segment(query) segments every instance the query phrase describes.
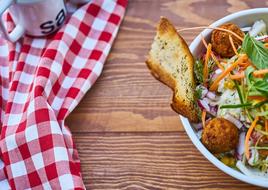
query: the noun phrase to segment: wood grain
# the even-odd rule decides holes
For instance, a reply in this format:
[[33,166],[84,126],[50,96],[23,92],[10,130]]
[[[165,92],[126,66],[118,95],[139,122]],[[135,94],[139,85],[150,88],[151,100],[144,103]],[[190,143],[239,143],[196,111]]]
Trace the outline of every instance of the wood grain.
[[[126,15],[112,49],[104,67],[103,73],[94,86],[86,95],[79,105],[67,119],[66,123],[72,130],[80,155],[85,184],[88,189],[259,189],[228,176],[215,167],[201,155],[187,137],[177,114],[172,111],[170,107],[171,91],[165,86],[156,81],[150,74],[144,63],[146,56],[155,33],[155,26],[161,16],[166,16],[179,28],[206,25],[230,13],[250,8],[268,6],[268,1],[236,0],[223,0],[219,1],[209,0],[130,0]],[[199,31],[186,31],[181,34],[189,44],[199,32]]]
[[167,189],[239,189],[260,189],[238,181],[220,171],[205,159],[192,145],[187,135],[183,132],[167,132],[163,133],[108,133],[101,135],[98,133],[75,133],[74,136],[77,142],[77,146],[82,162],[82,168],[84,176],[84,181],[88,189]]

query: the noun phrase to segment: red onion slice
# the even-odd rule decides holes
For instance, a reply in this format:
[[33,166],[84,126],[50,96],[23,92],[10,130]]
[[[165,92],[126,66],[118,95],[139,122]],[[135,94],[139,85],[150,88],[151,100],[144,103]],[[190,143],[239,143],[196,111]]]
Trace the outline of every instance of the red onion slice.
[[202,121],[201,123],[193,124],[194,128],[198,131],[199,131],[203,129]]
[[240,160],[242,160],[242,156],[244,153],[244,147],[245,137],[246,133],[245,132],[241,132],[239,136],[239,141],[237,147],[237,151],[236,149],[237,153],[237,158]]
[[207,101],[203,99],[204,100],[198,100],[198,105],[202,108],[200,109],[204,109],[208,112],[210,112],[210,108],[208,102]]
[[217,69],[215,72],[215,74],[219,75],[220,73],[221,75],[222,71],[221,69]]
[[251,27],[244,27],[240,29],[244,32],[246,32],[250,31]]
[[202,85],[198,85],[196,88],[196,90],[201,90],[201,97],[199,98],[203,99],[206,95],[208,93],[208,89]]
[[243,125],[240,121],[231,115],[229,114],[227,114],[223,117],[233,123],[239,130]]
[[263,41],[267,39],[268,39],[268,35],[264,35],[262,36],[256,37],[254,38],[258,41]]
[[206,97],[207,97],[212,100],[216,100],[216,94],[212,92],[208,91],[207,95],[206,93]]

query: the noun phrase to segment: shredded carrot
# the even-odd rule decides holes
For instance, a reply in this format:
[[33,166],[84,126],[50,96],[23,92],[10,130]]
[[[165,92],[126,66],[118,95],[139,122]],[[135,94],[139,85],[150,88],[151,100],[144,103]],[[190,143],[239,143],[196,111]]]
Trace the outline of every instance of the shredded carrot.
[[202,112],[202,117],[201,115],[202,119],[201,117],[202,121],[203,129],[205,127],[206,113],[206,111],[204,109]]
[[201,32],[201,38],[203,45],[207,48],[208,45],[203,36]]
[[[211,56],[212,58],[215,62],[218,67],[222,70],[224,70],[224,68],[220,63],[214,54],[212,50],[211,52]],[[205,47],[208,48],[208,45],[204,38],[202,34],[201,35],[201,39]]]
[[268,47],[268,43],[265,43],[264,45],[267,49]]
[[235,47],[233,39],[231,35],[229,35],[229,40],[231,44],[233,50],[238,57],[238,53],[236,47]]
[[245,67],[243,66],[250,65],[250,63],[248,62],[242,62],[240,63],[239,64],[239,65]]
[[249,145],[249,140],[254,128],[255,128],[256,125],[259,119],[259,117],[257,116],[252,123],[250,127],[247,132],[245,139],[245,142],[244,146],[246,158],[248,159],[250,158]]
[[265,131],[268,132],[268,120],[265,120]]
[[263,75],[268,73],[268,69],[261,69],[263,70],[258,70],[253,72],[253,76],[258,76]]
[[243,66],[240,66],[239,71],[242,72],[247,69],[248,66],[250,66],[250,64],[247,64]]
[[240,63],[239,64],[240,68],[239,69],[240,71],[244,71],[247,67],[251,65],[252,67],[252,62],[249,60],[247,56],[245,56],[245,59]]
[[215,62],[218,67],[222,70],[224,70],[224,68],[217,59],[213,52],[211,50],[211,56],[212,58]]
[[237,61],[236,61],[230,66],[219,75],[214,81],[210,87],[210,91],[216,91],[216,90],[218,87],[219,82],[227,75],[238,65],[239,65],[239,62],[240,64],[242,60],[243,62],[244,56],[240,56],[242,57],[239,57]]
[[230,75],[230,78],[233,80],[239,80],[245,77],[245,76],[244,72],[241,73],[233,75]]
[[229,33],[233,35],[241,41],[243,41],[243,38],[239,36],[239,35],[232,31],[227,29],[223,28],[208,26],[201,26],[197,27],[193,27],[189,28],[177,29],[178,32],[190,30],[203,29],[211,29],[223,31]]
[[207,86],[207,81],[209,72],[208,69],[208,63],[211,53],[211,44],[208,44],[207,51],[205,56],[205,60],[203,70],[203,83],[206,88]]
[[247,67],[251,65],[251,63],[247,62],[245,63],[243,63],[239,64],[240,68],[239,69],[240,71],[244,71]]
[[[268,73],[268,69],[261,69],[263,70],[258,70],[253,72],[253,76],[256,77],[263,77],[263,75]],[[241,73],[233,75],[230,75],[230,78],[234,80],[237,80],[245,77],[245,76],[244,72],[241,72]]]
[[266,74],[268,73],[268,69],[261,69],[263,70],[258,70],[253,72],[253,75],[256,76]]
[[267,98],[262,96],[248,96],[248,99],[251,100],[256,100],[263,101],[267,100]]

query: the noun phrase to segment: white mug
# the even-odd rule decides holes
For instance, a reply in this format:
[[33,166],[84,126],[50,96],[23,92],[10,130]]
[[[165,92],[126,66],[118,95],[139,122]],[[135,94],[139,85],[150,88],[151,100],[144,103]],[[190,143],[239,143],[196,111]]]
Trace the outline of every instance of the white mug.
[[[3,37],[13,42],[17,41],[21,37],[25,34],[33,36],[45,36],[50,34],[54,32],[63,24],[66,17],[66,10],[64,0],[0,0],[0,28],[2,29]],[[3,13],[9,8],[12,18],[15,24],[15,27],[9,34],[6,28],[2,17]]]

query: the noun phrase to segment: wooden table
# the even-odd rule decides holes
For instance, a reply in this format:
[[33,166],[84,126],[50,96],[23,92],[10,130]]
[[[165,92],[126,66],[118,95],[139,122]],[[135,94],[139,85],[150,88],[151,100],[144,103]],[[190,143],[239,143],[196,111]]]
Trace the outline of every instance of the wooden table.
[[[67,125],[71,128],[80,156],[84,181],[87,189],[223,189],[256,189],[258,188],[237,180],[225,174],[204,158],[191,142],[184,130],[177,114],[170,109],[171,92],[168,88],[157,81],[149,74],[144,62],[155,32],[155,26],[161,15],[168,17],[178,28],[206,25],[232,12],[250,8],[267,6],[267,2],[247,0],[242,1],[234,0],[187,0],[175,1],[153,0],[130,0],[126,15],[101,76],[79,105],[67,119]],[[183,32],[183,36],[189,44],[199,31]]]

